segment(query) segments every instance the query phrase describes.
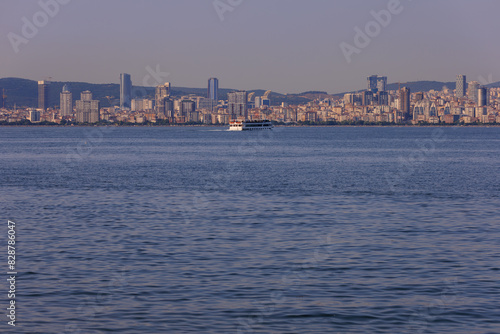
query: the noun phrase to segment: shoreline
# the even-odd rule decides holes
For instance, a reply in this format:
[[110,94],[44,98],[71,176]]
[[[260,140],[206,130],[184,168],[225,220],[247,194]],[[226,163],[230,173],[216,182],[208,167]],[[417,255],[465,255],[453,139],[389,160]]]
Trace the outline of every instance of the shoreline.
[[[331,127],[363,127],[370,128],[377,127],[381,128],[390,127],[396,127],[401,128],[405,127],[412,128],[431,128],[440,127],[444,128],[451,127],[485,127],[487,128],[500,127],[500,123],[494,123],[490,124],[466,124],[468,125],[460,124],[425,124],[419,125],[405,124],[397,125],[399,124],[387,125],[374,124],[362,125],[354,125],[349,124],[343,125],[339,124],[333,125],[275,125],[275,127],[288,128],[297,128],[301,127],[308,128],[316,128],[320,127],[324,128]],[[34,124],[28,125],[27,124],[21,125],[12,125],[0,124],[0,128],[24,127],[29,128],[72,128],[105,127],[122,127],[126,128],[137,127],[162,128],[200,127],[213,128],[229,127],[226,125],[153,125],[149,124],[147,125],[135,125],[131,124],[121,125],[108,124],[108,125],[103,124],[89,125],[66,125],[50,124],[38,125]]]
[[[324,128],[333,127],[378,127],[382,128],[389,127],[408,127],[412,128],[433,127],[500,127],[500,123],[476,123],[466,124],[462,123],[458,124],[448,124],[444,123],[434,124],[427,123],[415,124],[404,123],[406,124],[387,123],[385,124],[275,124],[274,127],[287,128],[297,128],[302,127],[315,128],[320,127]],[[62,127],[66,128],[83,127],[146,127],[154,128],[159,127],[166,128],[175,127],[199,127],[214,128],[229,127],[229,124],[153,124],[155,123],[137,124],[132,123],[120,124],[113,123],[107,124],[61,124],[53,123],[45,124],[36,123],[32,124],[0,124],[0,128],[17,127]]]

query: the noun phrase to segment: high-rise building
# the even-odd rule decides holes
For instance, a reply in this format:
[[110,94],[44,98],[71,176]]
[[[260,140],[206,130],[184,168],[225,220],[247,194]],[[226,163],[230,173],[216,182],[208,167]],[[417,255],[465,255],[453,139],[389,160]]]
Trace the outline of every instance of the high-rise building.
[[41,118],[41,115],[39,110],[34,109],[30,109],[29,112],[29,118],[30,122],[34,123],[35,122],[40,122]]
[[72,94],[69,90],[67,85],[64,85],[61,93],[60,94],[60,110],[61,116],[67,116],[72,115],[73,111],[73,105]]
[[151,110],[153,109],[154,101],[149,99],[132,99],[131,102],[131,111],[146,111]]
[[181,100],[180,105],[179,113],[181,117],[186,117],[186,119],[189,119],[189,115],[194,112],[196,111],[196,102],[191,100]]
[[344,95],[344,104],[354,104],[354,100],[355,94],[351,93],[347,93],[345,94]]
[[38,108],[44,110],[48,109],[49,97],[49,84],[51,84],[47,81],[38,81]]
[[166,83],[162,85],[158,85],[156,88],[155,95],[155,110],[157,114],[161,114],[159,113],[165,114],[166,110],[165,109],[166,98],[167,100],[170,96],[170,89],[171,87],[169,82]]
[[197,109],[206,109],[212,111],[214,110],[217,105],[217,102],[214,100],[209,98],[205,98],[199,97],[201,98],[197,98]]
[[385,77],[378,77],[377,80],[377,88],[379,92],[384,92],[386,91],[387,81],[387,77],[383,76]]
[[123,73],[121,74],[120,75],[120,108],[123,109],[130,109],[131,107],[131,100],[132,86],[131,77],[129,74]]
[[367,90],[374,92],[376,92],[377,88],[377,81],[378,77],[377,75],[373,75],[369,77],[368,76],[367,81],[368,85]]
[[378,104],[381,105],[389,105],[389,96],[388,92],[384,91],[379,91],[378,94]]
[[466,76],[464,75],[457,75],[456,82],[456,97],[461,98],[465,97],[466,91]]
[[373,95],[372,91],[365,91],[361,94],[363,95],[362,100],[362,105],[367,106],[372,104],[373,100]]
[[410,88],[406,87],[404,87],[399,91],[400,103],[400,108],[404,118],[408,120],[410,113],[410,101],[411,93]]
[[0,88],[0,108],[5,108],[5,104],[4,97],[5,92],[3,88],[1,86]]
[[262,104],[262,97],[257,97],[259,96],[255,97],[255,108],[261,108]]
[[371,93],[376,93],[379,91],[386,91],[387,79],[387,77],[380,77],[377,75],[373,75],[367,78],[368,87],[367,90],[373,92]]
[[218,97],[219,81],[217,78],[210,78],[208,81],[208,85],[207,98],[211,99],[215,101],[218,101]]
[[477,102],[478,107],[483,107],[487,106],[489,102],[488,99],[489,92],[487,87],[483,86],[478,89],[478,104]]
[[100,104],[98,100],[92,100],[92,93],[89,91],[85,91],[81,93],[81,100],[76,100],[76,121],[80,123],[94,123],[99,122],[100,118]]
[[247,101],[248,99],[246,91],[236,91],[228,93],[228,112],[232,120],[233,119],[241,118],[248,119],[248,114]]
[[473,82],[469,82],[468,85],[467,93],[469,100],[474,101],[477,105],[478,99],[478,91],[480,87],[480,86],[479,82],[475,81],[471,81]]
[[165,98],[163,101],[164,115],[170,119],[172,121],[173,121],[175,116],[174,101],[170,98]]

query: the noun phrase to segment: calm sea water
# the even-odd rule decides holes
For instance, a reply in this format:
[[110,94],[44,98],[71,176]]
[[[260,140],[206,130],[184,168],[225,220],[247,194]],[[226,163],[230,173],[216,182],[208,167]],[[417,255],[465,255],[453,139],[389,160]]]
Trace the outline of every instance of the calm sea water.
[[[228,132],[221,128],[56,128],[0,127],[0,168],[1,212],[4,237],[8,218],[16,222],[18,241],[17,321],[15,330],[6,324],[8,318],[3,316],[0,332],[22,333],[500,333],[500,169],[500,128],[280,128],[267,132]],[[7,308],[7,282],[3,279],[0,303]]]

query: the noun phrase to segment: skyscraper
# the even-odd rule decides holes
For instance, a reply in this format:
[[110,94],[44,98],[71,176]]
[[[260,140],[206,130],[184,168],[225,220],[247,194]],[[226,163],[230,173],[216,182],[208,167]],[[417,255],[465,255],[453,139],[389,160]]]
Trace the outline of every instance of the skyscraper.
[[389,96],[388,92],[384,91],[379,91],[378,94],[378,104],[381,105],[389,105]]
[[129,109],[131,106],[131,98],[132,86],[131,77],[129,74],[123,73],[121,74],[120,75],[120,108],[123,109]]
[[373,75],[367,78],[368,85],[367,90],[373,92],[377,92],[377,85],[378,77],[377,75]]
[[170,97],[170,83],[168,82],[162,85],[158,85],[156,88],[155,95],[155,110],[157,114],[165,114],[166,112],[165,104],[167,99]]
[[461,98],[465,97],[466,91],[466,76],[464,75],[457,75],[456,82],[456,97]]
[[256,98],[255,96],[255,108],[261,108],[262,104],[262,97],[257,96]]
[[373,75],[367,78],[368,86],[367,90],[370,91],[375,94],[379,91],[386,91],[387,80],[387,76],[382,77],[377,75]]
[[210,78],[208,81],[208,85],[207,98],[211,99],[215,101],[218,101],[218,96],[219,80],[216,78]]
[[5,93],[3,88],[1,86],[0,88],[0,108],[4,108],[5,107],[4,102],[5,104],[4,100],[4,97],[3,97]]
[[400,97],[400,108],[403,115],[404,119],[408,119],[410,114],[410,101],[411,93],[410,88],[406,87],[402,87],[399,93]]
[[61,116],[67,116],[72,114],[73,112],[73,105],[72,94],[69,90],[67,86],[68,85],[64,85],[61,93],[60,94],[60,108]]
[[372,91],[363,91],[362,96],[362,105],[365,106],[371,105],[373,100],[373,95]]
[[478,90],[480,87],[480,86],[479,82],[475,81],[471,81],[473,82],[469,82],[468,85],[467,93],[469,100],[474,101],[477,105],[478,99]]
[[89,91],[85,91],[81,93],[81,100],[76,100],[76,118],[77,122],[82,123],[94,123],[99,122],[100,118],[100,104],[98,100],[92,100],[92,93]]
[[248,114],[247,101],[248,99],[246,91],[236,91],[228,93],[228,112],[232,120],[233,119],[241,118],[248,119]]
[[180,104],[180,108],[179,113],[181,117],[185,117],[188,118],[190,114],[191,113],[195,112],[196,108],[196,104],[195,101],[189,100],[181,100]]
[[387,81],[387,77],[385,76],[383,77],[378,77],[377,80],[377,86],[378,92],[385,92],[386,90]]
[[489,96],[488,88],[484,86],[483,86],[478,89],[478,107],[484,107],[488,105],[488,94]]
[[170,98],[165,98],[163,101],[164,107],[163,105],[164,110],[164,114],[172,123],[175,117],[174,101]]
[[49,96],[49,84],[51,84],[47,81],[38,81],[38,108],[44,110],[48,109],[48,105],[49,101],[48,102]]

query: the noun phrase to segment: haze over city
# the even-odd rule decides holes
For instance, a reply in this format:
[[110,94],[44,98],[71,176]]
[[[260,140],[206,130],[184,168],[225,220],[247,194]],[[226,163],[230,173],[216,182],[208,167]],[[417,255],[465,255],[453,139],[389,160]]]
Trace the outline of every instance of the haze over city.
[[[297,93],[314,89],[334,93],[363,89],[366,75],[382,72],[390,78],[390,82],[426,80],[453,81],[458,73],[463,73],[473,80],[491,77],[495,82],[500,79],[497,63],[500,49],[494,35],[500,26],[498,19],[500,3],[494,0],[470,1],[331,1],[267,0],[235,1],[174,0],[168,1],[60,1],[58,10],[44,22],[43,16],[35,17],[50,0],[40,1],[2,1],[0,13],[1,49],[0,77],[16,77],[38,80],[50,77],[57,81],[79,81],[97,83],[118,83],[118,73],[131,73],[135,85],[142,85],[148,66],[169,73],[167,80],[184,87],[205,87],[207,78],[215,76],[221,80],[221,87],[240,89],[267,89],[283,93]],[[36,32],[27,37],[23,35],[23,25],[41,20]],[[367,26],[369,39],[356,44],[357,30],[367,34]],[[342,43],[355,47],[357,51],[346,57]],[[13,34],[25,40],[15,45]],[[382,11],[391,13],[390,17],[378,16]]]

